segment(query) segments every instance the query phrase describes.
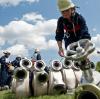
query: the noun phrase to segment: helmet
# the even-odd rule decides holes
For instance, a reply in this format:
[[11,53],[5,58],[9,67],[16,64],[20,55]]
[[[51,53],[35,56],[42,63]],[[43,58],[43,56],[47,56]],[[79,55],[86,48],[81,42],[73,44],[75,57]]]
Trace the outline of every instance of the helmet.
[[11,53],[7,51],[2,52],[6,55],[10,55]]
[[17,60],[21,60],[21,55],[19,55],[17,56],[16,57]]
[[68,9],[71,8],[75,7],[74,3],[70,0],[58,0],[58,7],[60,11],[63,11]]

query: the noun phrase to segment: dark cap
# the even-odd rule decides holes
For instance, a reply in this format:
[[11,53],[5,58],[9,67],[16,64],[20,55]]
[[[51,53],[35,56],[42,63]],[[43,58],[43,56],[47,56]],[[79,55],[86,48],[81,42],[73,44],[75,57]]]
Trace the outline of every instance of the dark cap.
[[6,54],[4,55],[10,55],[10,52],[6,51],[2,53]]

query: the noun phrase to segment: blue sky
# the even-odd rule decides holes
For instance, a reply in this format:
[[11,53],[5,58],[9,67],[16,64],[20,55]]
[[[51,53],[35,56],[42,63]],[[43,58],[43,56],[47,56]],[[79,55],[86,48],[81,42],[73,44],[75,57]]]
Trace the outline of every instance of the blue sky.
[[[55,59],[61,59],[60,55],[59,57],[57,50],[58,52],[57,45],[55,39],[55,34],[56,24],[57,20],[60,15],[60,13],[57,7],[57,1],[55,0],[0,0],[0,55],[2,55],[2,52],[6,50],[10,51],[12,55],[12,56],[21,55],[24,57],[25,56],[29,58],[32,56],[34,49],[35,48],[39,48],[41,52],[42,57],[47,64],[52,60]],[[74,4],[80,7],[77,11],[82,14],[85,18],[89,29],[89,31],[92,37],[92,42],[95,44],[96,48],[95,52],[94,53],[90,56],[91,60],[96,61],[100,60],[100,54],[99,56],[96,52],[98,50],[100,50],[100,26],[100,4],[100,0],[73,0]],[[11,57],[11,59],[12,61],[14,57]]]

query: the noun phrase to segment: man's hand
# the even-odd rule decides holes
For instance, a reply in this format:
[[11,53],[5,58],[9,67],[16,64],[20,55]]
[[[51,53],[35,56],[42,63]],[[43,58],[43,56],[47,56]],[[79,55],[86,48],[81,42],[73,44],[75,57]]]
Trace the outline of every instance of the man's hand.
[[64,52],[63,48],[59,48],[58,54],[62,57],[64,57]]

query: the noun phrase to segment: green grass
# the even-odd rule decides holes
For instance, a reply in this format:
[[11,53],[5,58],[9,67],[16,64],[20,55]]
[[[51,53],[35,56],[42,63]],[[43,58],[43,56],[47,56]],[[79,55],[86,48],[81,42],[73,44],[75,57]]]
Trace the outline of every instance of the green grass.
[[[48,95],[35,97],[33,96],[34,97],[24,98],[20,98],[23,99],[73,99],[75,98],[71,95],[70,95],[64,94],[66,95],[58,95],[50,96]],[[16,99],[16,98],[15,94],[13,94],[9,91],[0,91],[0,99]]]
[[100,71],[100,62],[99,60],[96,64],[96,69],[99,73]]
[[0,91],[0,99],[16,99],[14,98],[15,96],[15,95],[10,93],[10,91]]

